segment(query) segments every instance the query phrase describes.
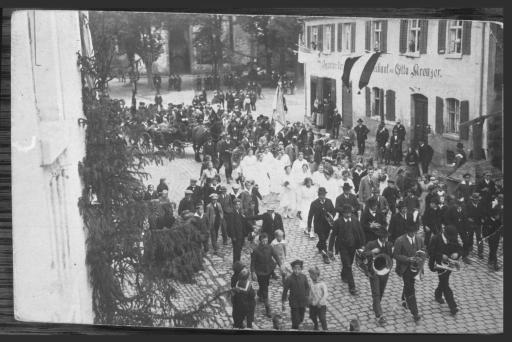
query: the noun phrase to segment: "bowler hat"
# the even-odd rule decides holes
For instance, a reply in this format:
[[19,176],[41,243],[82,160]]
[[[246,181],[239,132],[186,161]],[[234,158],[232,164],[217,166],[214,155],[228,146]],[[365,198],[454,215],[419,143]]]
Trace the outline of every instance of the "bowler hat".
[[361,122],[362,124],[363,121],[360,117],[357,121],[358,123]]
[[318,194],[326,194],[327,192],[325,188],[326,187],[319,187],[318,190]]
[[406,205],[403,201],[399,201],[397,205],[397,208],[400,209],[406,207]]
[[296,260],[292,262],[290,263],[292,264],[290,264],[292,268],[296,266],[297,265],[301,267],[302,269],[303,265],[303,261],[301,260]]
[[352,188],[352,186],[348,183],[344,183],[343,188],[341,189],[346,190],[351,190]]
[[418,226],[415,224],[411,222],[406,225],[406,231],[409,232],[416,232],[418,230]]
[[211,194],[208,196],[212,199],[218,199],[218,195],[214,193],[212,194]]
[[481,198],[479,193],[477,192],[475,192],[471,195],[471,199],[475,200],[479,200]]
[[389,236],[389,233],[385,226],[380,226],[379,228],[374,231],[375,235],[379,236],[377,237],[382,237]]
[[347,204],[346,204],[342,206],[342,213],[352,213],[353,211],[353,209],[351,205]]

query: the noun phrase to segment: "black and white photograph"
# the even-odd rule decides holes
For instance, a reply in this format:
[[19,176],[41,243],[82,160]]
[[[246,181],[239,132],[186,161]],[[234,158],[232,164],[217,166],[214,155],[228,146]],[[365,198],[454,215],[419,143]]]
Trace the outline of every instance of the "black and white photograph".
[[442,18],[422,13],[392,16],[358,15],[338,9],[332,16],[264,12],[253,14],[95,10],[15,9],[10,20],[13,292],[14,319],[25,322],[204,330],[252,333],[274,331],[315,333],[340,332],[395,334],[500,334],[504,332],[503,220],[504,186],[503,101],[503,21],[462,19],[454,12]]

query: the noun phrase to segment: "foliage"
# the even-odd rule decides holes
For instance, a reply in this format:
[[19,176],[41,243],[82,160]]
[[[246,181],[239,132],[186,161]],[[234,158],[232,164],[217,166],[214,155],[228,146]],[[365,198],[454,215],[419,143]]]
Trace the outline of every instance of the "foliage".
[[225,16],[218,14],[197,14],[193,22],[196,30],[193,37],[193,44],[199,53],[208,53],[211,58],[212,69],[214,73],[219,73],[222,67],[224,56],[226,53],[225,49],[227,45],[224,38],[225,34],[223,24],[225,20]]
[[[149,118],[150,113],[146,111],[128,110],[121,107],[119,102],[104,95],[96,97],[94,92],[99,90],[83,87],[83,105],[86,129],[86,154],[83,162],[79,164],[79,171],[84,185],[83,192],[78,204],[87,230],[87,251],[86,260],[93,292],[93,306],[95,313],[95,323],[129,325],[169,325],[194,327],[205,318],[204,302],[200,309],[184,312],[177,309],[172,299],[176,292],[172,284],[176,280],[191,282],[195,273],[202,268],[203,261],[199,235],[196,228],[178,219],[170,229],[152,232],[148,231],[148,219],[154,209],[151,203],[140,199],[138,195],[143,187],[142,180],[149,176],[143,169],[150,164],[161,165],[165,158],[173,157],[170,151],[157,149],[147,134],[144,124]],[[94,61],[83,57],[78,60],[82,73],[82,83],[95,70]]]

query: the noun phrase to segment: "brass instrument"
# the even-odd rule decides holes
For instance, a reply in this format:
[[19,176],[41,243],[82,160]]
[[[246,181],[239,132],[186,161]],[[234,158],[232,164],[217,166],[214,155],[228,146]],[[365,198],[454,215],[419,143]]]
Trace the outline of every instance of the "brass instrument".
[[325,219],[331,228],[335,227],[334,226],[334,218],[331,213],[330,213],[326,211],[324,211],[324,215]]
[[446,261],[444,261],[440,264],[436,262],[434,265],[434,270],[439,270],[444,271],[443,273],[447,271],[455,272],[461,270],[460,261],[450,258]]
[[364,255],[364,251],[362,249],[358,249],[355,253],[355,261],[356,265],[365,275],[369,277],[370,275],[370,266],[372,261],[372,257],[370,256],[366,256]]
[[418,250],[415,255],[414,257],[415,261],[411,263],[410,268],[410,269],[412,273],[417,273],[419,276],[420,281],[423,275],[424,264],[427,258],[427,256],[426,252],[422,250]]
[[391,270],[393,266],[393,260],[389,255],[384,253],[380,253],[374,257],[372,263],[372,267],[373,273],[379,276],[383,276],[388,274]]

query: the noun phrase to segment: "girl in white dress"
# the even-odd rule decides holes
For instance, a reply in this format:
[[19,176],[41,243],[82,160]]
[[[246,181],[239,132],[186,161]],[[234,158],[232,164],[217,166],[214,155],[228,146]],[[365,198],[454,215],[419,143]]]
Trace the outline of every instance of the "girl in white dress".
[[290,165],[285,167],[285,172],[282,179],[282,189],[280,195],[280,206],[283,218],[293,218],[293,214],[295,213],[297,200],[296,199],[296,186],[295,179],[292,174]]
[[299,152],[298,157],[293,163],[292,169],[292,173],[296,175],[301,174],[302,169],[303,165],[308,165],[309,168],[309,166],[307,160],[305,160],[302,152]]
[[240,164],[241,169],[244,177],[247,180],[254,179],[255,169],[256,164],[257,160],[256,155],[255,157],[254,152],[250,147],[248,150],[248,154],[243,158]]
[[311,177],[306,177],[303,182],[298,191],[299,197],[299,204],[298,209],[300,213],[300,221],[299,225],[301,229],[304,229],[304,233],[310,236],[310,238],[314,238],[315,236],[314,230],[312,228],[308,233],[307,227],[307,223],[309,212],[310,207],[312,202],[317,198],[317,190],[313,185]]
[[338,183],[335,178],[334,178],[330,172],[325,172],[325,180],[322,186],[324,186],[327,191],[327,198],[331,199],[331,200],[334,206],[335,205],[336,199],[336,198],[341,192],[338,188]]
[[303,164],[302,167],[301,171],[297,172],[299,173],[294,174],[294,176],[296,179],[297,186],[298,185],[303,185],[304,183],[304,179],[306,178],[310,178],[312,177],[311,173],[309,169],[309,165],[307,164]]
[[257,160],[256,164],[254,168],[254,179],[256,184],[258,184],[260,195],[265,196],[270,193],[270,185],[269,166],[264,163],[263,159],[263,155],[260,153],[258,153]]
[[[273,158],[271,167],[270,176],[270,189],[271,193],[276,194],[278,194],[277,195],[281,193],[282,185],[282,181],[284,174],[284,169],[286,165],[282,165],[282,161],[277,158]],[[280,152],[278,152],[284,154],[284,151]],[[288,157],[287,154],[286,157]]]
[[323,185],[325,181],[324,168],[323,164],[321,164],[318,166],[318,170],[313,173],[312,176],[313,185],[318,189],[318,187],[324,186]]

